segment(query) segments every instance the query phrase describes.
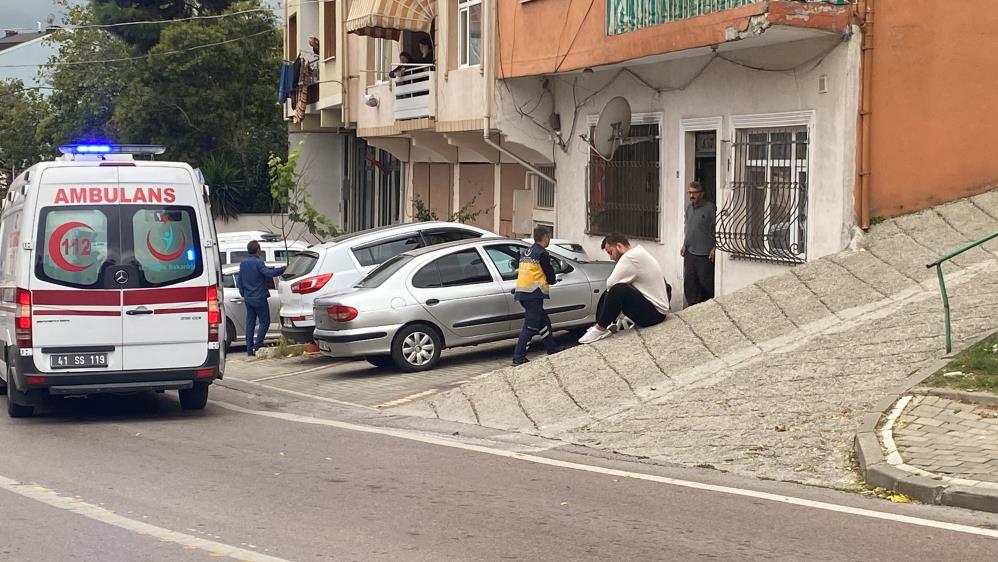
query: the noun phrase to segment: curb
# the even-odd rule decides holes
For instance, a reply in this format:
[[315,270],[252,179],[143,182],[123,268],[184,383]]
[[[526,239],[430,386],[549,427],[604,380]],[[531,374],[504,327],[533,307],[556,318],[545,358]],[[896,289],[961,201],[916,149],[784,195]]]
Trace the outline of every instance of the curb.
[[[998,489],[982,488],[951,483],[941,478],[939,480],[901,469],[908,466],[891,464],[885,456],[878,433],[888,413],[894,410],[905,394],[950,362],[947,357],[933,362],[919,370],[894,389],[891,394],[899,397],[885,399],[874,406],[875,411],[864,415],[854,440],[854,447],[861,470],[867,482],[880,487],[898,491],[923,503],[934,504],[998,513]],[[988,405],[998,405],[998,397],[980,396],[974,393],[941,389],[918,389],[928,394],[958,400],[976,402]]]

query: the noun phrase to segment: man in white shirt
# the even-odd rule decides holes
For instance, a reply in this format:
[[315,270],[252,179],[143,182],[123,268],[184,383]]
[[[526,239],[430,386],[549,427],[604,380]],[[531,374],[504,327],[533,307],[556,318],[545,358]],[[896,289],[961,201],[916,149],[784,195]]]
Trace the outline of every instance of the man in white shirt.
[[592,343],[613,334],[608,327],[615,322],[619,315],[623,314],[640,327],[649,327],[664,321],[670,306],[667,286],[660,265],[646,250],[639,246],[633,247],[625,236],[618,234],[612,234],[605,237],[602,243],[602,247],[616,264],[606,283],[607,288],[597,313],[597,323],[588,330],[579,341],[583,344]]

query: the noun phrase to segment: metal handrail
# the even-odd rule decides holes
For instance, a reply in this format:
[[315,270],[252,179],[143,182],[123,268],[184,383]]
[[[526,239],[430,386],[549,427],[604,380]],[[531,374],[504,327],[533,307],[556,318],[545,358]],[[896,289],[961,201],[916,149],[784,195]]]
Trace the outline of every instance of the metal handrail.
[[946,344],[946,353],[952,352],[952,338],[950,306],[943,273],[941,268],[943,263],[950,260],[963,253],[998,237],[998,231],[988,236],[978,240],[945,255],[933,262],[926,265],[927,270],[935,267],[940,288],[944,309],[945,336]]

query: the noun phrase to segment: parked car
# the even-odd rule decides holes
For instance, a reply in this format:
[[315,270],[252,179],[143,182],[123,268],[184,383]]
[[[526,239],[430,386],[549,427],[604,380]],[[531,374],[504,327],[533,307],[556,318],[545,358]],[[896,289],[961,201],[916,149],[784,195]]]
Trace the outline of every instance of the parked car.
[[[239,270],[239,264],[229,264],[222,268],[223,295],[227,323],[225,335],[225,343],[226,349],[237,343],[246,344],[246,310],[244,301],[240,295],[237,286]],[[280,301],[277,289],[280,280],[274,278],[274,288],[270,290],[268,301],[271,321],[266,338],[267,342],[277,340],[280,336],[279,314],[280,306]],[[284,263],[272,262],[266,264],[271,267],[282,267]]]
[[[405,372],[433,369],[443,349],[514,338],[519,334],[525,314],[513,296],[520,256],[530,247],[525,242],[503,239],[480,239],[463,241],[409,251],[390,259],[372,272],[352,289],[317,299],[314,308],[316,324],[315,339],[322,353],[334,357],[363,357],[377,366],[396,365]],[[614,264],[610,262],[584,263],[552,256],[558,282],[551,287],[550,298],[545,304],[555,330],[585,328],[594,323],[597,308]]]
[[[548,248],[550,253],[577,261],[584,262],[593,261],[588,255],[584,248],[579,244],[570,240],[562,239],[552,239]],[[523,241],[529,244],[534,244],[533,238],[524,238]]]
[[253,240],[257,240],[260,244],[264,261],[278,262],[282,265],[287,264],[291,258],[308,247],[307,243],[296,240],[289,240],[285,243],[279,235],[264,231],[249,231],[220,234],[218,236],[218,245],[222,264],[237,264],[244,260],[248,257],[247,244]]
[[410,250],[463,239],[499,236],[488,231],[465,224],[441,222],[422,222],[388,226],[341,236],[321,245],[313,246],[296,255],[281,278],[280,295],[281,306],[280,311],[281,333],[290,340],[305,343],[312,342],[314,329],[313,302],[318,297],[352,287],[374,268],[398,254]]

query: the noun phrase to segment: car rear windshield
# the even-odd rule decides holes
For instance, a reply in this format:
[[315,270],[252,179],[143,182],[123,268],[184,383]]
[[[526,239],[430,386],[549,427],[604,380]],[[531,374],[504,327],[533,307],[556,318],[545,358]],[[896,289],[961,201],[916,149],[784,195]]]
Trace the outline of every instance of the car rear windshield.
[[288,266],[284,273],[281,275],[281,279],[287,280],[297,278],[311,273],[318,262],[319,258],[318,254],[311,252],[302,252],[292,257]]
[[38,278],[59,285],[80,288],[117,288],[122,286],[109,278],[115,270],[124,270],[132,280],[128,287],[162,287],[198,277],[204,272],[195,212],[192,207],[180,206],[64,206],[43,208],[40,215],[35,273]]
[[403,254],[392,258],[382,264],[373,270],[361,281],[355,286],[361,288],[374,288],[380,286],[414,258]]

